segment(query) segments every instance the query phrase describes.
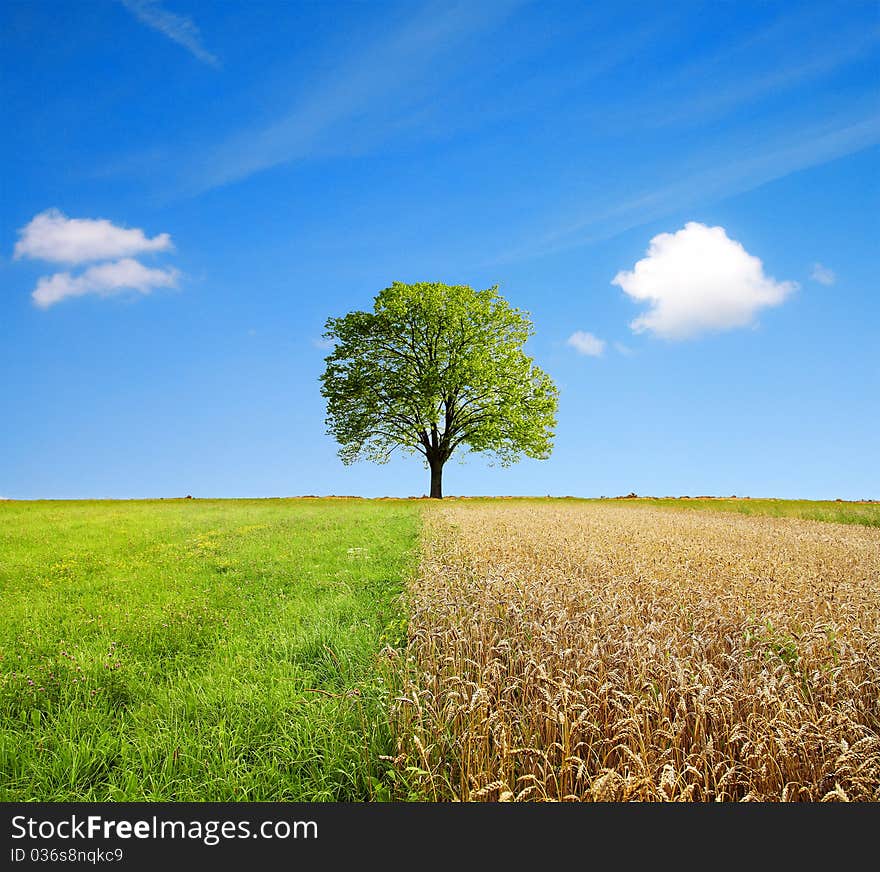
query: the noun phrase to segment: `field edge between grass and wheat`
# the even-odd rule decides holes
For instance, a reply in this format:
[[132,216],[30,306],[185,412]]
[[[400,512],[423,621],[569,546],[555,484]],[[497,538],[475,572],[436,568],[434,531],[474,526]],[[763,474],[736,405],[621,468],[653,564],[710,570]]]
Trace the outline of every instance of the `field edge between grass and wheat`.
[[[773,500],[699,500],[472,498],[437,500],[290,499],[0,503],[0,800],[350,801],[374,800],[865,798],[880,777],[879,724],[866,718],[865,701],[880,680],[856,661],[880,662],[876,593],[853,583],[878,574],[861,544],[845,559],[846,542],[879,542],[880,506],[868,503],[797,504]],[[779,727],[764,732],[818,769],[814,782],[788,759],[769,761],[801,778],[771,788],[753,772],[763,733],[725,733],[736,749],[729,758],[714,746],[714,771],[693,775],[700,765],[698,689],[655,658],[663,649],[684,672],[723,689],[743,671],[755,699],[772,691],[780,708]],[[607,698],[609,688],[649,719],[659,743],[654,750]],[[782,595],[828,592],[828,612],[781,608]],[[841,719],[836,726],[801,696],[805,686]],[[530,700],[524,733],[510,705]],[[700,591],[683,567],[703,567],[706,590]],[[737,718],[712,710],[716,733]],[[658,604],[675,619],[645,618]],[[848,701],[847,681],[868,689]],[[826,523],[828,511],[854,526]],[[810,740],[792,742],[796,725]],[[849,702],[863,714],[845,719]],[[836,691],[813,677],[833,677]],[[590,655],[571,665],[579,647]]]

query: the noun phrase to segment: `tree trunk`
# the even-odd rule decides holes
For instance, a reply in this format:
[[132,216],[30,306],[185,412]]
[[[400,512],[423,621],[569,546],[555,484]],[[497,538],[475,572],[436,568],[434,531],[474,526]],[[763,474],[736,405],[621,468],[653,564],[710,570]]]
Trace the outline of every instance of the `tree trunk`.
[[431,474],[430,481],[430,498],[442,499],[442,476],[443,462],[431,460],[429,462]]

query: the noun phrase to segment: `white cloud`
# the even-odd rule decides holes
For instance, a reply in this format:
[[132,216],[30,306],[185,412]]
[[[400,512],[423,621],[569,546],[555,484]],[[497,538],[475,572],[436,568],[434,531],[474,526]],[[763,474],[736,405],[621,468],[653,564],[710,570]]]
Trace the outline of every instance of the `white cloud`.
[[817,262],[813,266],[810,277],[815,281],[827,286],[833,285],[836,280],[836,275],[833,270]]
[[92,294],[102,297],[112,296],[130,289],[147,295],[156,287],[172,287],[176,285],[179,273],[174,268],[162,269],[147,268],[137,261],[130,258],[91,266],[79,275],[73,276],[68,271],[41,278],[31,296],[39,308],[46,309],[66,298]]
[[149,239],[141,229],[120,227],[104,219],[70,219],[57,209],[48,209],[34,217],[19,233],[19,239],[15,246],[14,255],[16,259],[24,257],[54,262],[75,264],[95,260],[128,257],[139,253],[165,251],[173,248],[170,235],[165,232]]
[[67,271],[40,278],[32,294],[34,304],[45,310],[65,298],[89,295],[107,297],[127,291],[149,294],[155,288],[176,286],[180,273],[174,268],[149,268],[130,256],[135,254],[167,251],[173,248],[169,234],[163,233],[149,239],[141,229],[120,227],[105,219],[71,219],[56,209],[49,209],[37,215],[20,231],[14,252],[15,259],[28,258],[58,263],[79,264],[91,261],[102,261],[75,275]]
[[613,346],[618,353],[624,356],[632,356],[634,353],[632,349],[624,344],[620,342],[614,342]]
[[207,50],[203,44],[198,26],[190,18],[164,9],[158,0],[119,0],[143,24],[156,30],[183,47],[199,60],[209,65],[216,67],[220,65],[218,57]]
[[798,286],[794,281],[778,282],[765,274],[761,260],[747,252],[740,243],[729,238],[724,228],[689,222],[679,232],[658,234],[650,242],[647,257],[637,262],[632,271],[620,271],[612,281],[635,300],[647,302],[652,307],[629,325],[634,332],[650,331],[666,339],[683,339],[707,332],[750,326],[760,308],[781,304]]
[[576,331],[567,339],[566,344],[571,346],[577,350],[579,354],[597,357],[603,354],[607,343],[588,332],[582,331]]

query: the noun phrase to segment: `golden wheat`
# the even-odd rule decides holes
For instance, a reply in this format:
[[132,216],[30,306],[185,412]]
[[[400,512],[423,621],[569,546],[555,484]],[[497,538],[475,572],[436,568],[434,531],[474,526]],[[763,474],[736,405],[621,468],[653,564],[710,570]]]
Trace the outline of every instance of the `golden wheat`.
[[880,800],[880,530],[793,520],[671,513],[625,506],[513,504],[446,504],[428,510],[421,567],[411,595],[411,620],[404,689],[393,710],[400,747],[396,762],[433,798],[469,800]]

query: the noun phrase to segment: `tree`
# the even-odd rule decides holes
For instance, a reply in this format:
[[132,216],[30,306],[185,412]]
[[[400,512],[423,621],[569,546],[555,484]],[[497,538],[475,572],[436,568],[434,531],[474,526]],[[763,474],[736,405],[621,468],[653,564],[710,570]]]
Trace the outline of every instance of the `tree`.
[[494,287],[477,291],[468,286],[433,283],[404,284],[396,282],[376,295],[372,312],[357,311],[327,320],[324,338],[334,344],[321,379],[321,392],[327,402],[327,432],[338,440],[341,460],[347,464],[363,459],[386,463],[394,449],[421,454],[430,472],[430,497],[442,498],[442,467],[457,448],[488,453],[504,467],[524,456],[546,460],[552,449],[558,393],[551,379],[523,352],[523,345],[534,330],[526,312],[511,307]]

